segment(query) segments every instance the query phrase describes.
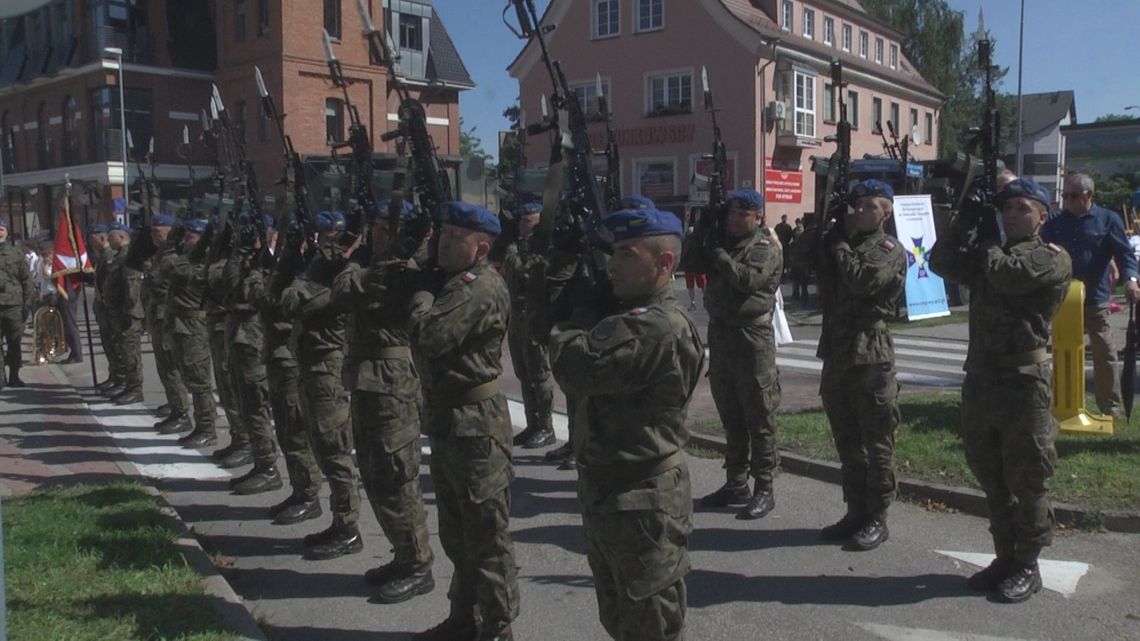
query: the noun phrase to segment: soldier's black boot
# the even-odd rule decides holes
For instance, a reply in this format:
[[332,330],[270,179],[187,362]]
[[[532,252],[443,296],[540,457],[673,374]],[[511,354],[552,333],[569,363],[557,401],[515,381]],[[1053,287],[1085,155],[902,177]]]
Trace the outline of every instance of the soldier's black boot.
[[201,449],[216,444],[217,438],[216,433],[196,429],[190,433],[180,438],[178,441],[181,446],[188,449]]
[[1042,589],[1042,581],[1037,562],[1030,565],[1015,563],[1010,572],[997,586],[993,597],[998,601],[1008,603],[1020,603],[1027,600]]
[[192,427],[190,419],[184,410],[180,412],[172,412],[168,417],[157,422],[154,427],[159,434],[173,434],[183,432],[188,430]]
[[383,585],[403,570],[404,565],[394,560],[390,562],[368,570],[364,573],[364,579],[367,584],[379,587]]
[[831,525],[822,528],[820,533],[823,540],[833,542],[849,540],[860,529],[862,522],[861,517],[849,511],[841,520]]
[[568,442],[559,447],[547,452],[544,456],[545,460],[552,462],[561,462],[573,456],[573,446]]
[[287,506],[273,516],[273,523],[279,525],[290,525],[313,519],[320,517],[323,513],[319,498],[315,497],[310,500],[300,499],[300,502]]
[[969,577],[967,581],[967,586],[971,591],[988,592],[994,590],[1002,580],[1008,576],[1014,565],[1014,558],[1015,544],[1011,537],[995,534],[994,539],[996,557],[987,567]]
[[512,445],[516,447],[521,446],[529,440],[538,430],[535,428],[528,426],[512,438]]
[[10,368],[8,380],[8,386],[16,388],[24,387],[25,385],[19,376],[19,368]]
[[362,538],[356,526],[342,526],[334,527],[325,540],[308,547],[305,553],[305,557],[312,560],[327,560],[362,551],[363,547]]
[[889,539],[889,531],[885,519],[881,517],[871,517],[864,521],[858,531],[853,534],[844,547],[852,551],[867,551],[874,550]]
[[108,379],[94,386],[94,389],[98,392],[102,394],[113,387],[122,385],[121,381],[112,378],[108,378]]
[[117,396],[125,391],[125,387],[123,383],[119,382],[115,382],[114,384],[101,391],[102,395],[107,398],[112,400]]
[[309,548],[324,542],[334,534],[337,528],[337,525],[330,525],[328,528],[316,533],[305,535],[303,539],[303,544],[305,548]]
[[169,404],[165,403],[157,407],[153,412],[156,418],[162,419],[167,417],[171,414],[172,410]]
[[477,641],[514,641],[512,630],[508,627],[498,631],[484,631],[477,637]]
[[226,458],[234,451],[238,449],[238,445],[232,441],[225,447],[214,450],[211,454],[211,457],[218,461]]
[[252,453],[249,445],[241,446],[234,449],[224,458],[219,461],[219,466],[224,469],[229,469],[243,466],[252,462]]
[[122,406],[143,402],[143,395],[140,389],[129,389],[120,394],[113,399],[113,403],[118,406]]
[[546,447],[556,442],[556,438],[553,428],[541,428],[534,431],[521,445],[525,449],[537,449]]
[[477,628],[473,620],[469,621],[460,621],[450,617],[430,629],[412,636],[413,641],[474,641],[478,632]]
[[268,511],[268,515],[271,519],[275,517],[287,508],[300,503],[303,502],[303,497],[301,497],[295,493],[292,493],[282,501],[270,507]]
[[754,520],[759,519],[767,515],[775,506],[775,502],[773,492],[769,489],[764,489],[757,487],[746,506],[736,513],[736,519],[741,520]]
[[712,493],[705,496],[700,499],[700,507],[706,508],[744,507],[750,502],[752,495],[749,489],[747,482],[740,484],[727,483],[717,490]]
[[279,489],[284,486],[279,473],[275,465],[271,465],[258,470],[256,466],[254,473],[241,482],[235,485],[233,489],[236,494],[243,495],[249,495],[262,493]]
[[395,570],[379,588],[375,596],[378,602],[389,604],[400,603],[411,599],[419,595],[430,593],[435,587],[434,579],[430,568],[419,570],[405,568]]
[[571,455],[571,456],[564,458],[559,465],[558,469],[562,471],[569,471],[576,470],[578,466],[575,455]]

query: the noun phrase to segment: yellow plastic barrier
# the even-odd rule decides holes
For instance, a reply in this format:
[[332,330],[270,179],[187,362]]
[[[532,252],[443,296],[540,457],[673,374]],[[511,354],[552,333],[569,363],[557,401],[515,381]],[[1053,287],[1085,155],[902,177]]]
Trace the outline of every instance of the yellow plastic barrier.
[[1112,417],[1092,413],[1085,407],[1085,337],[1083,324],[1084,284],[1078,280],[1072,280],[1066,296],[1054,318],[1052,326],[1053,370],[1052,390],[1053,394],[1052,414],[1060,422],[1060,431],[1068,433],[1088,433],[1112,435],[1114,430]]

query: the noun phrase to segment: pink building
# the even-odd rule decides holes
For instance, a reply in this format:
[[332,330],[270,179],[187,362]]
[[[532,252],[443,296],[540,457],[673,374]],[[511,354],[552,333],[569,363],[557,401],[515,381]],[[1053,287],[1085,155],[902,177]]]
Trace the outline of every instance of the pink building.
[[[854,159],[884,153],[877,123],[893,122],[899,135],[913,135],[910,153],[916,161],[936,158],[939,110],[946,97],[918,74],[899,48],[904,35],[867,15],[857,0],[552,0],[542,20],[558,27],[547,35],[553,59],[561,61],[569,81],[590,110],[596,109],[596,76],[600,72],[620,147],[623,194],[640,193],[675,211],[702,198],[701,190],[691,182],[694,174],[708,172],[701,155],[712,150],[712,126],[702,107],[701,68],[707,66],[729,157],[730,187],[752,187],[766,194],[769,225],[787,214],[790,221],[815,208],[816,179],[810,169],[812,156],[828,157],[836,147],[823,139],[835,133],[836,106],[828,68],[834,56],[845,66]],[[536,43],[530,42],[507,69],[519,82],[521,103],[531,121],[537,120],[541,95],[551,93],[552,86]],[[526,154],[531,165],[543,165],[548,155],[548,139],[537,136]],[[604,125],[596,124],[591,132],[597,150],[604,141]]]

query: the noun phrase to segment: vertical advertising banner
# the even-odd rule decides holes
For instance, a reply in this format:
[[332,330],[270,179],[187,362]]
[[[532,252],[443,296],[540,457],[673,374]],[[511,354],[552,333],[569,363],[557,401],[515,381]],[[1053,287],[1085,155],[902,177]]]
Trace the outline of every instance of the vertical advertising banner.
[[907,255],[907,268],[905,290],[908,321],[950,315],[943,278],[929,270],[928,255],[936,240],[936,235],[932,203],[930,195],[911,195],[907,196],[896,196],[894,200],[894,216],[898,237]]

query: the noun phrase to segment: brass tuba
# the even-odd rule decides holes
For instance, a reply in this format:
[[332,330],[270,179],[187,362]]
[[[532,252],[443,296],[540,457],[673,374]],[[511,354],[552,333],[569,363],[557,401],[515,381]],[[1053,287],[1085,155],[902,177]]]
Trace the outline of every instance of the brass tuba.
[[35,313],[33,319],[34,345],[34,363],[39,364],[44,364],[67,349],[65,339],[64,322],[58,306],[48,304],[40,307]]

